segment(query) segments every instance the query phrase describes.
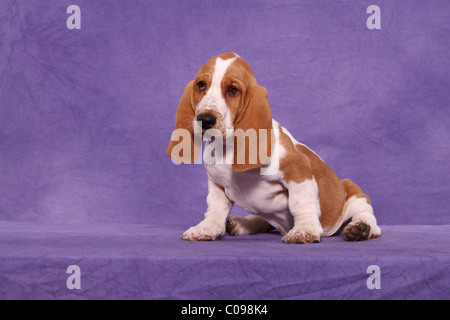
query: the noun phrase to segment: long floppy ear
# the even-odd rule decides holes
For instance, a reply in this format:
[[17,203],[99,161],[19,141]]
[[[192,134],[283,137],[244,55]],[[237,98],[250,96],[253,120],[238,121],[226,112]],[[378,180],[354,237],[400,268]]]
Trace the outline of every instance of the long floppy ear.
[[267,92],[265,88],[254,84],[248,91],[244,100],[244,107],[237,119],[234,125],[234,162],[232,167],[235,172],[242,172],[261,167],[269,161],[274,143],[275,138],[272,128],[272,114],[270,108]]
[[193,98],[193,81],[190,81],[186,86],[183,94],[181,98],[177,109],[175,123],[175,127],[170,140],[167,150],[167,155],[177,162],[187,164],[194,163],[200,154],[202,139],[194,139],[193,122],[195,115],[193,104],[192,102]]

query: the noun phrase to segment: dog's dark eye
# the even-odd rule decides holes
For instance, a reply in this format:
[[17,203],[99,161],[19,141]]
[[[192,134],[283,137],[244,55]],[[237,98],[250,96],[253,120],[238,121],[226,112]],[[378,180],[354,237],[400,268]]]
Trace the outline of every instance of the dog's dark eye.
[[200,92],[204,91],[206,88],[206,83],[203,81],[199,81],[197,84],[198,87]]
[[237,92],[238,94],[239,90],[234,86],[230,86],[228,89],[228,93],[232,96],[236,95]]

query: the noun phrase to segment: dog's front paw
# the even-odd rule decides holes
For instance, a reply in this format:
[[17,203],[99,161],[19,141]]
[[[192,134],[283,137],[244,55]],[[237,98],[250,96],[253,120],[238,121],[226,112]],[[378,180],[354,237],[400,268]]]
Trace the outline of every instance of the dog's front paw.
[[299,229],[293,228],[295,229],[290,230],[282,239],[284,243],[291,244],[295,244],[316,243],[320,243],[321,239],[321,232],[317,231],[309,230],[305,230]]
[[181,239],[188,241],[207,241],[220,240],[221,236],[225,233],[225,226],[221,226],[217,224],[211,223],[207,223],[201,222],[199,225],[192,227],[185,232],[181,235]]

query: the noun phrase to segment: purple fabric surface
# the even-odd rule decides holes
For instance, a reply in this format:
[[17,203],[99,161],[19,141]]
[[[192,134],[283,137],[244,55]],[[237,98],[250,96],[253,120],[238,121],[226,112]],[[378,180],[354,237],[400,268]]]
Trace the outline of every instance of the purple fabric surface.
[[[381,8],[381,30],[366,29],[367,8],[373,1],[333,1],[315,0],[293,1],[131,1],[1,0],[0,5],[0,280],[0,298],[45,298],[221,298],[405,298],[448,297],[448,226],[423,226],[419,225],[450,225],[450,165],[450,90],[450,1],[375,1]],[[250,238],[230,238],[214,244],[178,242],[178,234],[200,221],[206,208],[206,173],[202,165],[174,166],[165,153],[174,122],[175,109],[184,87],[208,58],[233,50],[249,62],[259,83],[268,90],[273,116],[297,138],[318,153],[340,177],[354,180],[370,195],[379,224],[385,225],[382,239],[350,245],[337,238],[325,239],[320,246],[302,247],[281,246],[276,235],[260,235]],[[85,282],[82,292],[72,293],[61,285],[68,263],[82,264]],[[365,289],[365,267],[375,262],[383,268],[383,290],[372,291]],[[81,8],[81,30],[66,29],[66,8],[73,3]]]
[[[382,226],[384,233],[383,237],[370,241],[351,243],[344,241],[342,235],[324,239],[320,245],[288,245],[281,242],[281,236],[277,233],[235,237],[225,236],[222,240],[213,242],[188,242],[180,239],[179,234],[185,230],[183,226],[115,225],[98,224],[86,225],[47,225],[9,222],[0,224],[0,299],[22,298],[33,299],[450,299],[450,243],[448,237],[450,226]],[[71,265],[78,265],[81,271],[81,290],[69,290],[66,286],[66,268]],[[379,265],[381,289],[368,290],[366,283],[368,278],[367,268],[372,265]]]

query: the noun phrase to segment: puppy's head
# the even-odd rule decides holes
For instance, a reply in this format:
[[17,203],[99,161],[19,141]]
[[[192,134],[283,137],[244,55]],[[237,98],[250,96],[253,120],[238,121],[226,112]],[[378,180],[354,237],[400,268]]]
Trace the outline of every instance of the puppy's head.
[[[180,157],[182,163],[193,163],[199,155],[198,145],[194,144],[194,132],[204,133],[206,130],[213,129],[219,130],[222,135],[224,141],[236,140],[235,133],[240,128],[244,133],[251,128],[257,133],[257,148],[260,154],[264,153],[270,157],[272,137],[272,118],[266,89],[258,85],[252,71],[247,62],[234,53],[225,53],[210,59],[198,72],[194,80],[189,82],[186,87],[177,109],[175,129],[184,129],[189,131],[192,141],[191,157]],[[246,139],[244,144],[235,144],[233,169],[237,172],[241,172],[260,167],[264,164],[258,157],[257,161],[250,161],[249,148],[250,139]],[[264,143],[259,143],[259,136],[260,130],[266,130],[270,138]],[[169,156],[173,157],[173,149],[180,141],[174,141],[172,136],[167,152]],[[245,155],[245,160],[238,161],[237,156],[240,151]],[[259,151],[261,145],[264,150]]]

